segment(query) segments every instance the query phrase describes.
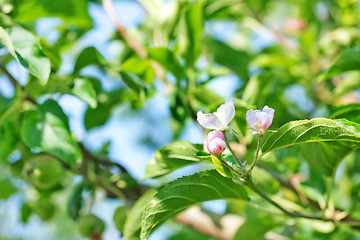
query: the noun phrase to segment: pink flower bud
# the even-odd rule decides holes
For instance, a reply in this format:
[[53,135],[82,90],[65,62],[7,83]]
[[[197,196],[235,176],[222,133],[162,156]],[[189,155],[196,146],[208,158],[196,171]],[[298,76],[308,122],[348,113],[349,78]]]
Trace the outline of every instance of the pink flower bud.
[[213,131],[209,133],[206,142],[206,146],[209,152],[215,155],[220,155],[226,148],[226,144],[224,140],[224,136],[222,132],[217,131]]

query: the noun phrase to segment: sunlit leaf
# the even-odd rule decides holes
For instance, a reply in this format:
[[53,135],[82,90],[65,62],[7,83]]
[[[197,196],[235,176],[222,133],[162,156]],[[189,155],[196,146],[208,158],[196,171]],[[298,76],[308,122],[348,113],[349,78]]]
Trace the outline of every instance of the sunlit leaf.
[[76,78],[74,81],[74,85],[72,89],[71,90],[72,94],[78,97],[88,103],[91,108],[96,108],[97,106],[97,98],[96,93],[92,84],[88,79],[82,78]]
[[150,199],[149,199],[142,215],[141,232],[141,239],[146,239],[150,235],[152,231],[166,220],[189,207],[202,202],[219,199],[231,199],[248,200],[248,197],[244,187],[233,182],[232,179],[222,177],[216,170],[212,170],[194,174],[194,175],[183,177],[167,184],[163,187],[157,190],[157,193]]
[[83,0],[72,1],[70,0],[55,1],[47,0],[28,0],[24,1],[21,1],[15,18],[17,21],[25,23],[34,22],[38,19],[42,17],[60,17],[66,25],[74,25],[78,26],[87,27],[91,26],[91,19],[89,15],[87,5],[87,1]]
[[39,80],[43,86],[47,83],[50,73],[50,60],[44,55],[42,51],[42,47],[40,43],[40,39],[32,33],[22,28],[18,27],[14,27],[9,29],[7,33],[4,29],[0,27],[0,43],[7,47],[11,55],[24,67],[32,74],[39,79]]
[[77,144],[72,137],[68,125],[68,120],[61,108],[54,100],[48,100],[34,110],[30,110],[25,113],[21,129],[22,138],[26,144],[33,149],[51,154],[59,158],[75,169],[76,164],[81,162],[82,158],[82,154]]
[[146,168],[145,178],[153,178],[162,176],[182,167],[192,164],[203,162],[207,161],[207,162],[211,161],[209,154],[205,154],[205,152],[202,152],[204,146],[200,144],[193,144],[189,142],[185,141],[175,141],[157,150],[154,154],[154,159],[149,162]]
[[331,141],[346,142],[349,147],[356,148],[360,145],[360,125],[346,120],[344,119],[334,120],[323,118],[315,118],[311,120],[303,120],[290,122],[285,124],[274,132],[266,134],[261,145],[262,155],[263,155],[270,151],[281,148],[301,143],[316,142],[329,142]]

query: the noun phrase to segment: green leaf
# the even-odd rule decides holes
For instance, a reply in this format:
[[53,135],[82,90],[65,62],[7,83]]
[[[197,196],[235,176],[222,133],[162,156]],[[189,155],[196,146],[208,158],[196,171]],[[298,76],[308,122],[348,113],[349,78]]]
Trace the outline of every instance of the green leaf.
[[[185,141],[175,141],[157,150],[154,155],[154,159],[149,162],[146,168],[145,178],[154,178],[162,176],[182,167],[193,164],[205,161],[210,162],[210,158],[209,154],[203,154],[203,144],[193,144],[189,142]],[[202,156],[197,155],[202,153]]]
[[107,61],[105,59],[95,47],[87,47],[89,48],[85,48],[79,55],[75,63],[73,72],[74,74],[78,74],[82,68],[83,68],[90,65],[96,65],[101,67],[109,65]]
[[43,86],[47,83],[50,73],[50,66],[51,68],[50,60],[43,54],[42,50],[42,46],[38,37],[32,33],[22,28],[14,27],[9,29],[9,34],[2,28],[0,26],[0,43],[7,47],[11,55],[24,67],[40,81]]
[[34,22],[38,19],[42,17],[57,17],[61,18],[63,22],[67,25],[75,26],[90,27],[92,22],[87,9],[88,2],[84,0],[79,0],[75,1],[69,0],[56,1],[48,0],[27,0],[21,2],[16,12],[17,12],[15,19],[19,22],[25,23]]
[[144,101],[146,98],[147,92],[147,88],[136,75],[126,72],[122,71],[124,72],[120,72],[122,79],[128,87],[138,94],[139,100]]
[[12,181],[8,179],[0,179],[0,190],[1,188],[0,195],[0,199],[6,199],[12,195],[13,193],[17,192],[17,188],[13,185]]
[[145,60],[135,57],[133,57],[128,59],[123,63],[121,67],[121,71],[123,71],[131,73],[136,75],[144,82],[148,84],[152,85],[155,76],[155,72],[149,60]]
[[264,239],[264,235],[276,225],[276,224],[273,219],[269,216],[264,216],[266,217],[258,217],[254,218],[246,219],[245,223],[240,226],[240,227],[237,231],[233,239],[234,240],[250,239],[253,240],[260,240]]
[[197,59],[201,53],[202,47],[202,42],[204,30],[203,5],[204,6],[205,0],[201,0],[193,3],[190,7],[185,13],[185,20],[186,24],[187,36],[186,52],[185,54],[187,62],[189,66],[193,67]]
[[307,120],[293,121],[283,125],[276,132],[270,133],[266,133],[261,145],[262,155],[263,155],[270,151],[281,148],[301,143],[316,142],[327,142],[331,141],[342,142],[346,142],[350,148],[354,148],[358,147],[360,143],[360,125],[349,121],[345,119],[334,120],[323,118],[315,118],[311,120]]
[[318,78],[318,82],[320,82],[329,78],[340,74],[348,71],[359,70],[360,70],[360,46],[357,46],[344,50],[340,55],[328,69]]
[[82,154],[77,144],[72,137],[68,125],[68,120],[61,108],[55,101],[50,99],[45,102],[34,110],[30,110],[25,113],[22,124],[21,131],[22,138],[26,145],[36,150],[51,154],[61,159],[75,169],[77,163],[80,163],[82,159]]
[[332,112],[330,116],[330,118],[335,119],[344,118],[350,121],[355,122],[360,124],[360,104],[351,104],[343,106],[342,106],[335,108]]
[[151,48],[148,52],[148,58],[149,58],[157,62],[170,72],[176,77],[179,82],[184,75],[184,71],[180,63],[173,52],[168,49],[169,48],[163,47],[157,47],[155,48]]
[[71,196],[71,197],[67,206],[67,211],[69,215],[73,220],[77,220],[80,214],[81,209],[83,205],[83,199],[82,195],[84,187],[84,185],[82,182],[74,187],[74,191]]
[[95,90],[91,81],[87,79],[83,78],[76,78],[74,81],[74,85],[72,89],[71,88],[71,93],[76,96],[88,103],[91,108],[96,108],[97,106],[97,96]]
[[221,174],[224,177],[231,178],[233,177],[232,172],[226,165],[219,160],[216,156],[212,155],[211,154],[211,159],[214,166],[217,172]]
[[141,218],[143,211],[145,207],[148,203],[155,193],[154,189],[150,190],[149,190],[140,197],[135,203],[130,210],[127,215],[127,218],[124,227],[123,236],[124,234],[124,239],[129,240],[139,240],[140,238],[141,226]]
[[247,52],[235,49],[228,45],[211,37],[205,37],[205,44],[208,52],[212,55],[214,62],[222,65],[227,67],[233,71],[239,76],[245,80],[248,78],[248,65],[251,59],[249,54]]
[[314,142],[301,145],[301,152],[312,169],[317,172],[321,174],[326,176],[331,177],[333,173],[337,168],[338,164],[349,154],[354,151],[354,148],[350,146],[345,142]]
[[243,186],[236,184],[229,178],[224,178],[215,170],[201,172],[190,176],[183,177],[167,184],[163,187],[157,190],[157,193],[150,199],[142,215],[141,232],[140,239],[147,239],[153,230],[161,224],[167,219],[173,216],[191,206],[206,201],[221,199],[230,199],[249,200],[247,193]]

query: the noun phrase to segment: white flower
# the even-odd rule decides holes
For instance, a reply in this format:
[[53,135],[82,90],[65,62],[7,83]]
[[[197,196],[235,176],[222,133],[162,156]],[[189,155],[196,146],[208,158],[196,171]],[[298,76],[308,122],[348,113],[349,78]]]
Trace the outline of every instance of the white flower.
[[271,126],[274,116],[274,112],[275,110],[266,106],[265,106],[262,111],[258,110],[251,110],[247,111],[246,115],[246,119],[248,123],[253,130],[253,134],[263,135],[265,131],[266,130]]
[[200,110],[197,114],[197,120],[202,127],[209,129],[214,129],[218,131],[223,131],[227,129],[229,124],[233,118],[235,114],[234,100],[232,99],[227,99],[225,103],[220,106],[214,114],[203,114]]

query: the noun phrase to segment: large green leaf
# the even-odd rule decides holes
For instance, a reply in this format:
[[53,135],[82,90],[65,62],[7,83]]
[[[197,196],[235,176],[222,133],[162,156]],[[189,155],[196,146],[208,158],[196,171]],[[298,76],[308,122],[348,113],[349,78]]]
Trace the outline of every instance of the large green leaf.
[[148,56],[151,60],[152,59],[160,64],[166,69],[170,72],[176,77],[178,81],[183,77],[184,73],[183,69],[180,63],[172,51],[165,47],[157,47],[155,48],[151,48],[148,52]]
[[322,81],[333,76],[335,76],[348,71],[359,70],[360,70],[360,46],[357,46],[344,50],[331,66],[327,69],[325,73],[321,75],[318,79],[318,81]]
[[139,198],[132,207],[129,212],[127,216],[126,222],[125,222],[123,234],[125,239],[128,240],[138,240],[140,239],[141,227],[141,218],[143,211],[145,207],[148,203],[155,193],[154,189],[148,191]]
[[77,144],[72,137],[67,122],[68,120],[61,108],[54,100],[48,100],[34,110],[30,110],[25,113],[22,124],[21,131],[22,138],[26,145],[38,151],[49,153],[61,159],[75,169],[77,163],[80,163],[82,159],[82,154]]
[[37,36],[30,32],[22,28],[18,27],[14,27],[9,29],[9,34],[4,29],[0,27],[0,44],[1,44],[7,47],[11,55],[24,67],[32,74],[44,85],[47,83],[50,73],[50,60],[43,54],[41,45],[40,40]]
[[192,164],[198,163],[202,161],[211,161],[209,154],[202,152],[204,146],[200,144],[193,144],[189,142],[185,141],[175,141],[157,150],[154,155],[154,159],[149,162],[146,169],[145,178],[153,178],[162,176],[182,167]]
[[50,0],[22,0],[17,10],[16,20],[23,23],[35,22],[38,18],[45,17],[60,17],[65,24],[74,26],[74,25],[78,26],[87,27],[91,26],[91,22],[92,22],[87,9],[87,1],[83,0],[79,0],[75,1],[69,0],[54,1]]
[[247,192],[244,187],[233,182],[232,179],[223,177],[215,170],[211,170],[194,174],[194,175],[183,177],[167,184],[163,187],[157,190],[157,192],[149,201],[143,212],[142,219],[141,239],[147,239],[153,230],[166,220],[178,213],[193,205],[206,201],[220,199],[235,199],[248,200]]
[[264,138],[261,145],[262,155],[263,155],[270,151],[281,148],[301,143],[316,142],[346,142],[349,147],[354,148],[358,147],[360,144],[360,125],[349,121],[345,119],[334,120],[323,118],[313,118],[315,119],[307,120],[293,121],[283,125],[275,132],[267,133]]

